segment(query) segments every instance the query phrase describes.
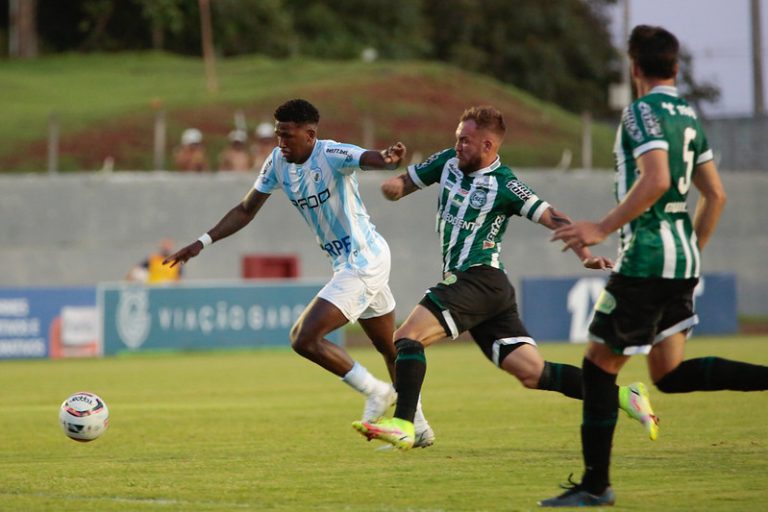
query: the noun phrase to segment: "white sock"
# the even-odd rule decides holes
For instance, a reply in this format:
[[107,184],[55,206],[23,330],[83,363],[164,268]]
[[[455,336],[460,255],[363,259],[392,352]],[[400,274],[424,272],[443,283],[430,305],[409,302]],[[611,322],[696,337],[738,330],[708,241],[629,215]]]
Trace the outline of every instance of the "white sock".
[[420,394],[414,418],[414,425],[424,425],[428,424],[423,412],[422,405],[421,395]]
[[389,385],[377,379],[363,366],[355,361],[352,369],[341,379],[354,389],[366,395],[369,395],[375,392],[381,393],[385,393]]

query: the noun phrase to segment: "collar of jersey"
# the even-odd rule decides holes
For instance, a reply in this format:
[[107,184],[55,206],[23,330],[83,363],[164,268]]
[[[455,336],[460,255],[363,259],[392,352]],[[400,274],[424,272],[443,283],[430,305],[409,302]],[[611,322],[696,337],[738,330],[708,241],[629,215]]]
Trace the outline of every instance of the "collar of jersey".
[[486,167],[473,172],[467,176],[473,177],[486,174],[496,169],[501,165],[499,156],[497,156],[495,160],[490,165]]
[[660,85],[652,88],[648,94],[652,94],[656,93],[663,94],[675,97],[678,97],[678,89],[674,86],[668,86]]
[[318,151],[318,149],[320,146],[321,141],[320,139],[316,139],[316,141],[312,151],[309,156],[304,162],[300,164],[296,163],[290,164],[293,165],[296,169],[301,168],[308,167],[309,163]]

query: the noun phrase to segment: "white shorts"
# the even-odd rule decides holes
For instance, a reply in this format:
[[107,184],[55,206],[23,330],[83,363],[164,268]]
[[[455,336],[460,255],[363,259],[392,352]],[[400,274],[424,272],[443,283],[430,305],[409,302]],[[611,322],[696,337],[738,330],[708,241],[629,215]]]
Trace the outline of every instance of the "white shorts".
[[344,268],[335,272],[332,278],[320,291],[317,296],[335,305],[350,322],[355,322],[359,319],[375,318],[389,313],[395,309],[395,301],[388,284],[391,264],[389,248],[384,244],[385,249],[379,257],[364,268]]

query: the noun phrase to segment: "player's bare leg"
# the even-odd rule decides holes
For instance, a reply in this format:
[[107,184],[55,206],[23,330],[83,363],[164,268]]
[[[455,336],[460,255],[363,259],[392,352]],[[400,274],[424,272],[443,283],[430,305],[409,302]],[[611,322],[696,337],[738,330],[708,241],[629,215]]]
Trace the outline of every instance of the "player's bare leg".
[[293,350],[297,353],[342,378],[351,369],[354,363],[343,348],[325,339],[326,334],[347,324],[348,320],[336,306],[321,298],[316,297],[304,311],[293,327],[290,336]]
[[394,382],[395,374],[395,361],[397,353],[393,341],[393,333],[395,329],[395,313],[393,311],[382,316],[364,319],[358,321],[366,334],[378,352],[382,355],[392,382]]
[[539,381],[545,366],[545,362],[534,345],[522,343],[502,361],[501,368],[517,378],[526,388],[533,389],[538,389],[539,385]]
[[395,399],[395,394],[391,385],[380,380],[371,375],[366,368],[353,360],[343,348],[325,339],[325,335],[349,322],[338,308],[327,300],[316,297],[305,310],[291,331],[292,348],[299,354],[338,376],[346,383],[367,397],[363,418],[368,419],[382,415]]

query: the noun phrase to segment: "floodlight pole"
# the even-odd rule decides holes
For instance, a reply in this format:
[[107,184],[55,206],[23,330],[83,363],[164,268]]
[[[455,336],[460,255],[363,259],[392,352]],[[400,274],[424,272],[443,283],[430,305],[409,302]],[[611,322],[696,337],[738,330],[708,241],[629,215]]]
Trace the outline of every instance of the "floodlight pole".
[[752,47],[753,81],[754,117],[762,117],[766,115],[764,92],[762,57],[762,38],[761,23],[760,0],[751,0],[751,25]]
[[210,0],[199,0],[199,4],[201,24],[202,47],[204,60],[207,86],[209,92],[214,93],[218,93],[218,83],[215,66],[215,58],[212,37]]

